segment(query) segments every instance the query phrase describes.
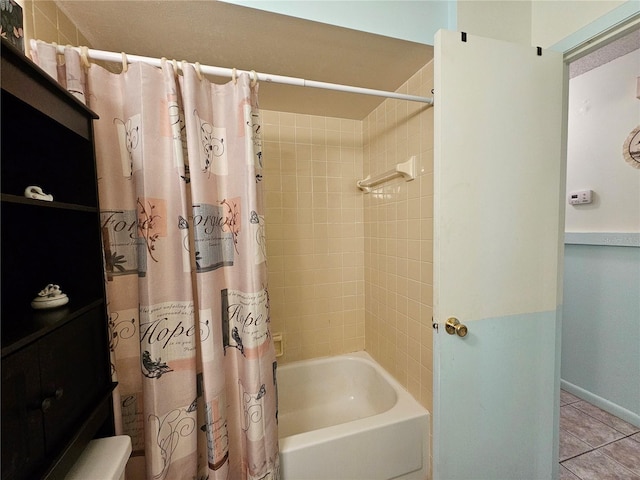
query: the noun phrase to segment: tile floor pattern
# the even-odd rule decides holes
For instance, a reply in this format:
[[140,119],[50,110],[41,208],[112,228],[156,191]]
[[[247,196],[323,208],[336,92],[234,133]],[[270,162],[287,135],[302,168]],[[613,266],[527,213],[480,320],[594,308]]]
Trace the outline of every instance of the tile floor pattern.
[[562,390],[561,394],[560,433],[560,480],[640,480],[640,428],[630,424]]

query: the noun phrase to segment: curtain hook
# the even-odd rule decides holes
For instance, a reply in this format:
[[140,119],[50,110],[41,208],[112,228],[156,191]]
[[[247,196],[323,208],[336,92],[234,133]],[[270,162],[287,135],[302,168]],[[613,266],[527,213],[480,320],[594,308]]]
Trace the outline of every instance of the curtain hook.
[[201,70],[201,66],[199,62],[196,62],[195,64],[195,68],[196,74],[199,80],[202,81],[203,79],[202,71]]
[[122,73],[126,73],[128,70],[128,66],[127,57],[124,51],[122,53],[121,51],[122,59]]
[[255,87],[258,81],[258,76],[255,70],[251,70],[252,79],[250,85],[252,86],[250,87]]
[[232,68],[232,80],[234,84],[237,84],[237,70],[236,68]]
[[82,63],[86,69],[91,68],[91,64],[88,59],[88,47],[86,46],[81,46],[80,49],[81,52],[80,55]]

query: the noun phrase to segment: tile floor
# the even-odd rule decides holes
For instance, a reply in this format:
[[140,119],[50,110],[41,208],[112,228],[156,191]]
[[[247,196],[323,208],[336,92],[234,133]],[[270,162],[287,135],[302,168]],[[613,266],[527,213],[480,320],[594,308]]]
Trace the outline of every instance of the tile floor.
[[561,394],[560,435],[560,480],[640,480],[640,428],[630,424],[562,390]]

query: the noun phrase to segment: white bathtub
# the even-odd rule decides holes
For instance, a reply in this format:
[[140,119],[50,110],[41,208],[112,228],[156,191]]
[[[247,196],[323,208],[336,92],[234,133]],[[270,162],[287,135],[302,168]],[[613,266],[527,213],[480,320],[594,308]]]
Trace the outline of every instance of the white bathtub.
[[385,480],[389,479],[422,480],[428,478],[429,452],[429,412],[421,406],[380,366],[365,351],[347,355],[296,362],[277,367],[279,407],[279,435],[281,474],[282,480]]

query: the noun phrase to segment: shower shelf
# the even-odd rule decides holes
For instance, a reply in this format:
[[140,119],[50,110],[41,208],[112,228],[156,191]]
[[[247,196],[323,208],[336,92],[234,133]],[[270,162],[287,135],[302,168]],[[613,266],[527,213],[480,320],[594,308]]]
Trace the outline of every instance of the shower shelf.
[[365,193],[370,193],[373,188],[374,187],[394,178],[400,177],[404,177],[405,181],[412,181],[415,177],[415,156],[411,156],[406,162],[396,164],[394,168],[386,172],[372,177],[370,176],[362,180],[356,182],[357,187]]

